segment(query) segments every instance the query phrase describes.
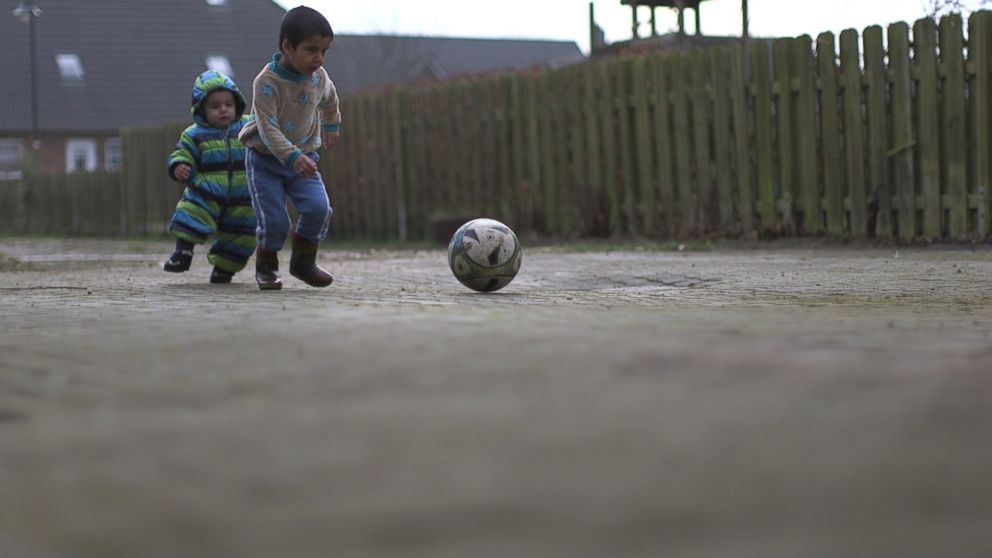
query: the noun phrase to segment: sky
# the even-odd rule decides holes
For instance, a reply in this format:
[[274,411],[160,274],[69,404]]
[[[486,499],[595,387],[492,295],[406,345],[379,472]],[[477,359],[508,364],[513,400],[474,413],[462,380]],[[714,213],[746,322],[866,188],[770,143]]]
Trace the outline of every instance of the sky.
[[[388,34],[499,38],[530,38],[575,41],[583,52],[589,52],[589,0],[275,0],[278,5],[288,8],[303,4],[316,9],[326,16],[338,34]],[[904,21],[911,23],[927,14],[928,8],[935,0],[749,0],[751,35],[759,37],[809,35],[813,37],[824,31],[839,32],[848,28],[862,29],[870,25]],[[709,35],[739,35],[741,31],[741,0],[705,0],[701,7],[702,31]],[[631,9],[617,0],[593,0],[595,16],[609,43],[632,38]],[[657,25],[659,33],[676,28],[676,18],[671,10],[657,9]],[[640,8],[641,36],[650,34],[648,8]],[[967,10],[992,5],[992,0],[960,0]],[[688,32],[693,32],[694,13],[687,11]]]

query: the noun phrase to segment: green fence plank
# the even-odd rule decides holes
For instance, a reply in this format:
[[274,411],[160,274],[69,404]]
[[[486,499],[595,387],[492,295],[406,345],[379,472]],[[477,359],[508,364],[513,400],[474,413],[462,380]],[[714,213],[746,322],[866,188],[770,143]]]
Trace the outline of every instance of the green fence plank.
[[797,172],[804,228],[807,233],[818,234],[823,230],[823,210],[821,206],[822,193],[818,181],[819,168],[817,158],[816,76],[812,40],[807,34],[792,42],[790,65],[795,71],[799,86],[795,109],[796,118],[794,131],[798,150],[798,163]]
[[555,234],[561,237],[566,237],[570,234],[572,225],[572,204],[573,200],[569,194],[569,189],[574,182],[573,167],[569,160],[569,152],[571,144],[571,129],[575,123],[572,113],[572,108],[575,98],[569,85],[568,70],[559,70],[554,73],[550,88],[557,104],[554,121],[554,140],[555,188],[557,219]]
[[771,61],[771,49],[768,42],[762,41],[751,44],[751,76],[754,87],[754,100],[755,152],[757,211],[759,215],[761,229],[767,231],[779,228],[779,218],[776,205],[777,197],[775,182],[775,174],[772,108],[773,104]]
[[737,187],[737,214],[741,227],[746,234],[755,230],[755,193],[752,177],[752,136],[749,124],[748,88],[745,79],[745,49],[740,45],[735,45],[731,48],[730,59],[730,89],[733,135],[734,168]]
[[715,181],[712,172],[712,158],[710,121],[713,111],[711,89],[709,79],[709,65],[707,57],[702,49],[695,49],[689,54],[692,89],[691,101],[692,107],[693,145],[695,153],[696,185],[696,212],[700,231],[705,233],[714,229],[717,222],[715,211],[716,199]]
[[865,181],[865,141],[864,137],[865,123],[863,115],[864,105],[862,73],[860,63],[859,37],[857,31],[850,29],[841,32],[840,41],[843,95],[844,157],[847,188],[847,202],[849,213],[849,230],[855,237],[864,237],[867,233],[867,197]]
[[985,239],[990,229],[989,217],[990,183],[992,179],[992,133],[989,128],[992,124],[990,117],[990,102],[992,95],[990,88],[990,50],[992,46],[989,35],[992,30],[992,12],[975,12],[969,19],[969,62],[972,72],[969,90],[969,97],[971,101],[972,141],[971,153],[974,203],[975,211],[973,235],[978,239]]
[[794,133],[795,110],[794,105],[793,76],[789,63],[794,39],[780,39],[773,42],[773,51],[775,83],[773,90],[777,88],[775,117],[777,121],[777,151],[779,175],[779,187],[777,193],[777,208],[781,216],[783,227],[790,232],[795,229],[795,217],[794,213],[796,200],[800,194],[796,169],[796,163],[798,156]]
[[645,235],[653,235],[657,232],[656,211],[655,179],[653,167],[651,132],[652,118],[649,99],[649,59],[643,57],[635,59],[632,66],[632,94],[634,101],[633,113],[635,134],[635,150],[637,158],[636,172],[638,205],[641,222],[641,229]]
[[713,130],[712,134],[713,160],[716,170],[716,204],[718,229],[722,231],[731,231],[735,226],[733,204],[735,194],[731,166],[731,152],[732,130],[730,123],[730,98],[729,75],[730,69],[729,50],[723,46],[709,49],[710,81],[710,89],[713,93]]
[[612,61],[600,65],[600,79],[601,83],[600,102],[600,117],[602,136],[603,169],[606,198],[609,205],[607,224],[610,236],[617,236],[621,230],[621,211],[618,180],[617,175],[616,136],[617,108],[614,95],[617,91],[615,84],[618,64]]
[[946,185],[944,192],[946,196],[947,230],[949,237],[956,240],[965,240],[969,233],[968,220],[967,139],[967,112],[965,96],[966,77],[964,59],[963,21],[958,13],[941,18],[939,30],[941,90],[940,133],[942,140],[941,154],[944,168],[943,181]]
[[893,231],[892,224],[892,194],[888,172],[888,156],[889,146],[887,116],[887,82],[883,44],[882,29],[878,26],[869,26],[863,32],[865,74],[867,83],[866,106],[868,153],[868,190],[871,201],[869,205],[867,229],[869,235],[891,236]]
[[817,43],[818,72],[821,85],[820,104],[822,170],[824,201],[823,208],[825,212],[827,231],[833,235],[843,235],[846,231],[846,214],[844,206],[845,194],[841,177],[843,162],[841,152],[840,111],[836,47],[834,35],[828,32],[818,36]]
[[684,53],[673,57],[674,65],[673,70],[672,109],[674,117],[674,130],[673,139],[675,143],[677,188],[678,196],[678,235],[684,238],[698,233],[692,175],[691,147],[693,138],[690,123],[688,98],[689,70],[689,59]]
[[916,134],[919,175],[919,187],[922,199],[922,236],[928,239],[937,239],[941,237],[942,230],[941,217],[940,148],[938,119],[940,110],[939,103],[936,24],[932,18],[923,18],[916,22],[913,29],[913,58],[917,83],[915,89],[916,93],[915,116],[917,125]]
[[892,146],[889,151],[897,200],[897,233],[900,238],[908,240],[914,238],[917,230],[914,158],[916,154],[913,120],[912,102],[913,84],[909,47],[909,27],[905,22],[891,24],[888,29],[889,63],[892,79],[890,94],[890,102],[892,113]]
[[657,166],[657,180],[660,196],[660,202],[665,234],[671,237],[677,234],[676,222],[675,187],[673,157],[673,140],[671,131],[670,98],[671,81],[670,76],[670,58],[662,56],[651,57],[652,91],[655,143],[655,158]]
[[603,212],[602,205],[599,201],[599,194],[604,191],[602,164],[601,122],[599,117],[599,91],[602,83],[598,69],[603,64],[587,63],[581,65],[585,91],[584,95],[583,120],[586,126],[585,133],[587,155],[586,160],[587,188],[583,195],[585,230],[588,234],[603,234],[603,230],[597,230],[601,221],[599,217]]
[[622,59],[618,61],[616,88],[616,100],[618,115],[618,121],[619,148],[617,155],[622,182],[621,197],[622,216],[623,220],[622,231],[627,234],[638,234],[635,218],[635,193],[636,185],[635,166],[635,158],[632,120],[633,108],[631,93],[631,75],[632,61],[628,59]]

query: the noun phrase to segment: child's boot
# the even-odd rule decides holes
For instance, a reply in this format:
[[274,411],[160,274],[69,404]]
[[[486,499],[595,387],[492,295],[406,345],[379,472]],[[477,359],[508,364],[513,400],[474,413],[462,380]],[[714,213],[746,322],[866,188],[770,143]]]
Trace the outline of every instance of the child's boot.
[[176,273],[184,272],[190,269],[193,253],[194,244],[182,239],[177,239],[176,244],[176,249],[163,266],[164,271]]
[[290,274],[311,286],[318,287],[327,287],[333,282],[333,276],[316,264],[316,257],[319,245],[300,236],[294,232],[292,239],[292,252],[290,264]]
[[265,250],[258,246],[256,253],[256,281],[261,290],[280,290],[282,287],[281,279],[278,270],[278,253]]
[[224,284],[231,283],[234,274],[230,272],[215,266],[212,271],[210,278],[210,283],[219,284]]

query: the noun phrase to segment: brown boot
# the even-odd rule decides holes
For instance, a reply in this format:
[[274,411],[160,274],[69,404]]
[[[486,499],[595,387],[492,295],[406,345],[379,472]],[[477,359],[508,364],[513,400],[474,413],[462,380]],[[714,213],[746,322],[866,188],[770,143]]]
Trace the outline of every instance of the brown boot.
[[258,246],[256,253],[256,281],[261,290],[280,290],[282,285],[278,269],[278,253],[265,250]]
[[318,245],[298,235],[294,232],[292,238],[292,252],[290,264],[290,274],[313,287],[327,287],[333,282],[333,278],[328,272],[316,265],[316,258]]

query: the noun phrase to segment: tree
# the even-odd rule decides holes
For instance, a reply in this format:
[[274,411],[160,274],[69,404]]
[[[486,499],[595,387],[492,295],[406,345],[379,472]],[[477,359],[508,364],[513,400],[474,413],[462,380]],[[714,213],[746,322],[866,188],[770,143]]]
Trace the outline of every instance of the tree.
[[970,10],[981,9],[992,5],[992,0],[925,0],[925,6],[927,11],[927,15],[936,19],[944,15],[951,13],[964,13]]

